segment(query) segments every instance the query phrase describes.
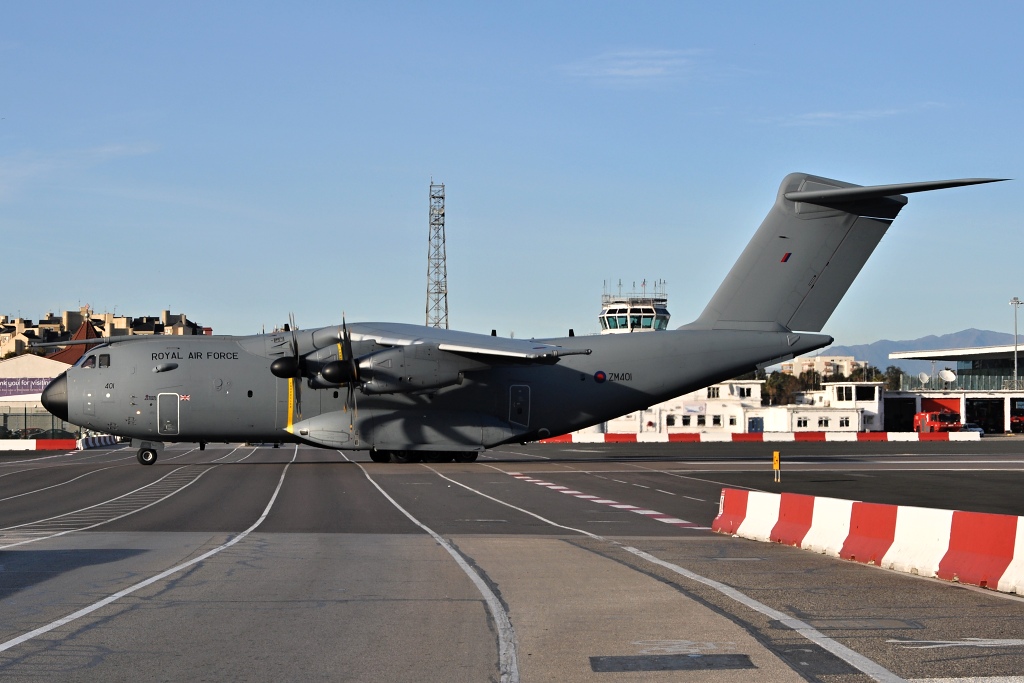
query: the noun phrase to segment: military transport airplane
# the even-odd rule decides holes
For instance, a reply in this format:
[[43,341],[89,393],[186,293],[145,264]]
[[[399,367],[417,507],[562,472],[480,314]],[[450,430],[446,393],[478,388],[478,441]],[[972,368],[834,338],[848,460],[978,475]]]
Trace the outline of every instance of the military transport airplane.
[[298,331],[292,322],[284,332],[247,336],[159,336],[103,338],[82,343],[103,342],[45,388],[41,401],[51,413],[78,426],[131,438],[141,464],[153,464],[165,442],[296,442],[334,449],[368,450],[373,461],[475,460],[480,451],[503,443],[532,441],[578,430],[832,343],[831,336],[818,334],[911,193],[991,182],[997,179],[966,179],[865,187],[796,172],[784,178],[771,210],[701,315],[681,328],[644,334],[603,335],[537,340],[513,339],[397,323],[361,323]]

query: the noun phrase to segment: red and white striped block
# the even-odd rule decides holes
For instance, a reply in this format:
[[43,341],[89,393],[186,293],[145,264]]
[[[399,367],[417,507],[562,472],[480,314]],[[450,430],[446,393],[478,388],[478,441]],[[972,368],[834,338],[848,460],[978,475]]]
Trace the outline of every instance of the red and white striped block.
[[954,581],[1024,595],[1024,522],[1018,516],[889,505],[785,493],[779,494],[731,489],[722,490],[719,513],[711,530],[760,541],[782,543],[833,556],[908,573]]
[[0,440],[0,451],[32,451],[55,450],[75,450],[77,446],[75,439],[42,439],[38,440],[30,439],[12,439],[8,440]]
[[840,432],[810,431],[800,432],[732,433],[728,432],[696,433],[658,433],[652,432],[630,433],[571,433],[540,440],[539,443],[684,443],[739,442],[899,442],[922,441],[980,441],[981,434],[974,432],[937,432],[927,433],[905,432]]
[[106,435],[98,436],[85,437],[77,441],[77,450],[84,450],[92,448],[114,445],[117,443],[117,437]]

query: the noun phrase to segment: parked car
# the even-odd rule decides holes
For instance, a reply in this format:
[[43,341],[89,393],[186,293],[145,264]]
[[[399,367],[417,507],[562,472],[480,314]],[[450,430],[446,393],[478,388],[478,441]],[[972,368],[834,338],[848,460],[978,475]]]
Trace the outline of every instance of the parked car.
[[14,438],[23,439],[33,439],[37,438],[37,434],[43,431],[41,428],[33,427],[28,427],[14,433]]
[[14,438],[14,433],[4,426],[0,425],[0,439],[9,439]]
[[960,431],[965,432],[975,432],[984,435],[984,429],[976,423],[967,422],[969,423],[964,423]]
[[71,439],[77,439],[76,435],[65,430],[59,429],[51,429],[39,432],[32,437],[35,439],[60,439],[64,440]]

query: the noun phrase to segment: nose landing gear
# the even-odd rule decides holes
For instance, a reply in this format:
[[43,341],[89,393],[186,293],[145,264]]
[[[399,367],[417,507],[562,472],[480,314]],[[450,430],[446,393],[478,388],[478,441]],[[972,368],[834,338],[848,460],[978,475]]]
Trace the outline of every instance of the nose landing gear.
[[158,455],[156,449],[146,448],[138,450],[137,458],[139,463],[147,466],[152,465],[157,461]]

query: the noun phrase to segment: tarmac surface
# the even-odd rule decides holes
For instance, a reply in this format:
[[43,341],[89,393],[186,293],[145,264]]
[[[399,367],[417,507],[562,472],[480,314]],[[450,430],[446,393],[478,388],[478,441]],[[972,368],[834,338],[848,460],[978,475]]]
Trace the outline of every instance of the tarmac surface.
[[[1024,515],[1024,438],[987,437],[979,443],[648,444],[554,444],[501,447],[471,464],[374,464],[363,453],[231,445],[173,445],[153,467],[142,467],[127,446],[68,453],[7,452],[0,457],[0,676],[6,681],[66,680],[623,681],[1024,681],[1024,599],[709,532],[723,486],[813,494],[877,502]],[[782,483],[772,482],[771,455],[782,451]]]

